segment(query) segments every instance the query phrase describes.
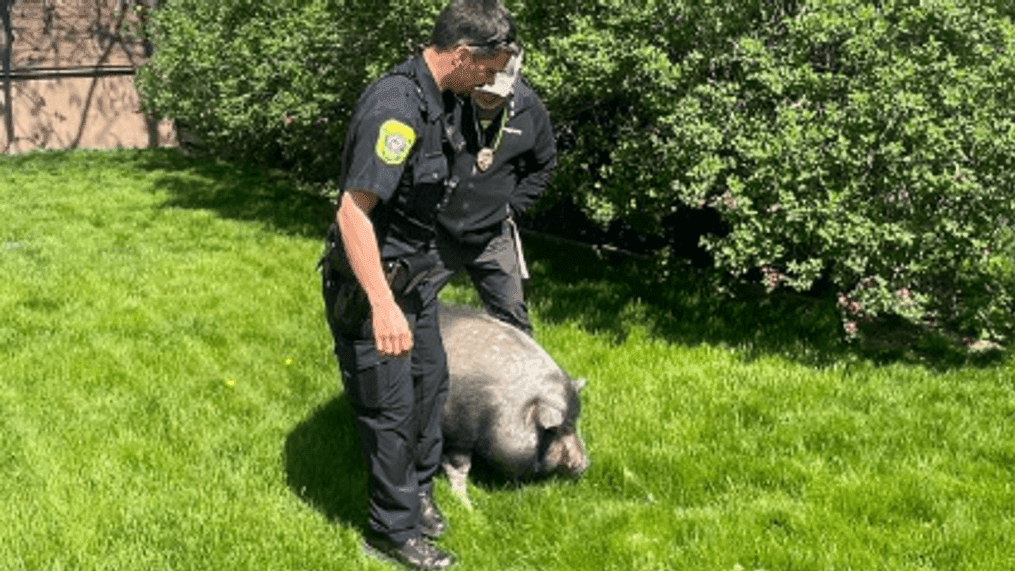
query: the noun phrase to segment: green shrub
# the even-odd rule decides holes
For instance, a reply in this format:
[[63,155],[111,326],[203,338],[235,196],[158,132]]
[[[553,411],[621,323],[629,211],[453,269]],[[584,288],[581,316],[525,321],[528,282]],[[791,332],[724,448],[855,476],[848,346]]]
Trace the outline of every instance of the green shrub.
[[322,183],[336,176],[346,124],[359,92],[371,79],[404,57],[428,36],[433,14],[440,9],[439,1],[391,2],[368,2],[333,0],[260,2],[249,0],[175,0],[153,14],[150,26],[156,50],[150,63],[139,73],[138,82],[146,112],[173,119],[198,139],[208,152],[222,157],[272,165],[293,171],[301,180]]
[[823,275],[839,293],[848,331],[861,319],[886,314],[945,325],[971,336],[1003,338],[1014,328],[1011,223],[1015,216],[1010,174],[1015,156],[1015,52],[1015,30],[1009,17],[973,1],[875,2],[856,0],[784,2],[756,0],[718,3],[648,3],[632,7],[602,1],[598,10],[577,17],[566,35],[547,39],[538,83],[574,146],[559,173],[576,182],[570,191],[601,219],[623,217],[644,231],[658,231],[677,205],[716,207],[731,230],[728,236],[703,238],[719,266],[737,276],[760,269],[767,286],[807,290]]
[[[621,218],[643,232],[663,232],[669,216],[680,209],[714,206],[730,229],[729,235],[702,238],[721,269],[735,276],[758,272],[768,286],[807,290],[822,277],[838,292],[847,329],[863,318],[892,313],[918,323],[941,324],[970,336],[1003,339],[1015,330],[1012,221],[1015,215],[1010,173],[1015,153],[1015,28],[1011,3],[964,0],[750,0],[588,1],[581,4],[508,1],[527,49],[526,74],[545,101],[556,126],[562,161],[546,202],[566,194],[601,222]],[[213,153],[286,167],[305,180],[321,183],[334,177],[348,116],[361,88],[426,38],[442,0],[414,0],[409,2],[177,0],[154,16],[156,55],[139,79],[148,111],[172,118],[200,136]],[[679,259],[663,257],[659,275],[684,270]]]

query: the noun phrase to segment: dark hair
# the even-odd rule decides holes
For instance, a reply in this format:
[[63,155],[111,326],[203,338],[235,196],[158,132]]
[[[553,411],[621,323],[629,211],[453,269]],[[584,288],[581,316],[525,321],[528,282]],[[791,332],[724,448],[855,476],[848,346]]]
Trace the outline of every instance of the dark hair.
[[501,50],[507,50],[517,54],[518,48],[515,42],[515,22],[498,0],[455,0],[439,14],[434,26],[431,42],[438,50],[447,50],[459,45],[467,45],[483,55],[491,55]]

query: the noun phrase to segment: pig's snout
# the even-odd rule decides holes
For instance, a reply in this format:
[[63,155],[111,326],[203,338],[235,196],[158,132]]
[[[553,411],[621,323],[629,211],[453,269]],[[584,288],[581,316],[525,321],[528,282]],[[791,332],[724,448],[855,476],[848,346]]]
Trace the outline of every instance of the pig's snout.
[[563,431],[551,440],[544,457],[544,470],[549,473],[556,472],[575,477],[579,476],[587,469],[589,461],[580,437],[571,430]]

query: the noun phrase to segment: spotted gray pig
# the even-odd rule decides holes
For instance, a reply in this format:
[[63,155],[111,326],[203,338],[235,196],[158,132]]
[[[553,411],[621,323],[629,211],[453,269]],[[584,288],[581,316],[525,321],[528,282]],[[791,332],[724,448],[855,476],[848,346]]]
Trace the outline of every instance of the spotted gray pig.
[[517,479],[558,473],[573,476],[581,474],[588,465],[588,458],[575,426],[580,410],[579,390],[584,386],[584,380],[573,381],[533,339],[516,328],[475,310],[441,305],[439,313],[441,333],[446,352],[450,379],[450,389],[443,411],[442,429],[444,437],[443,466],[457,495],[468,505],[466,479],[474,452],[484,458],[494,467]]

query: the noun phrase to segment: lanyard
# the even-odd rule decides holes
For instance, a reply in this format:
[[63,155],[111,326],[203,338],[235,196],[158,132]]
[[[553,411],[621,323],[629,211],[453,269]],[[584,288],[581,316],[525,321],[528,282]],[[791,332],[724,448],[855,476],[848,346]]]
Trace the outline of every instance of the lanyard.
[[[497,130],[497,133],[492,145],[481,145],[481,147],[490,148],[495,152],[498,150],[503,137],[504,129],[508,121],[509,110],[505,106],[501,108],[500,117],[500,124]],[[474,120],[476,125],[477,133],[485,139],[486,130],[481,128],[481,124],[478,117],[478,109],[474,116]]]

